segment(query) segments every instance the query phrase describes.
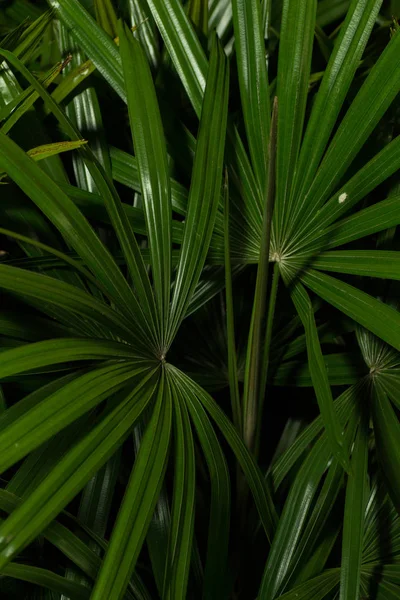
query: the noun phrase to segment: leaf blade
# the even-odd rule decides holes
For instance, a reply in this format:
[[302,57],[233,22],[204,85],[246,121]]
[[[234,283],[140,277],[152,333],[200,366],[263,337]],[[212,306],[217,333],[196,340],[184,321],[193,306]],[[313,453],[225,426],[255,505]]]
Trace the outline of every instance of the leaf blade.
[[262,33],[260,2],[241,0],[233,0],[232,5],[235,39],[241,100],[244,120],[253,168],[258,180],[261,196],[263,197],[266,191],[267,175],[268,145],[270,122],[270,107],[267,72],[265,56],[264,41]]
[[400,350],[400,315],[396,310],[367,294],[348,284],[317,271],[310,270],[306,273],[302,274],[302,280],[306,286],[367,329],[379,337],[398,350]]
[[203,267],[209,247],[220,196],[227,118],[229,78],[229,71],[226,56],[214,36],[213,46],[205,96],[203,105],[188,203],[188,210],[175,283],[171,303],[170,322],[168,346],[171,342],[186,311]]
[[160,354],[165,354],[165,340],[168,327],[168,314],[170,297],[172,212],[170,182],[163,128],[154,86],[148,64],[139,43],[120,25],[119,32],[121,57],[127,91],[127,100],[131,129],[139,171],[149,241],[153,282],[158,310]]
[[321,414],[333,454],[344,467],[348,471],[349,463],[348,454],[344,442],[342,427],[334,411],[332,394],[320,344],[313,311],[309,297],[306,291],[302,285],[298,283],[291,283],[291,297],[305,329],[308,359],[310,371]]

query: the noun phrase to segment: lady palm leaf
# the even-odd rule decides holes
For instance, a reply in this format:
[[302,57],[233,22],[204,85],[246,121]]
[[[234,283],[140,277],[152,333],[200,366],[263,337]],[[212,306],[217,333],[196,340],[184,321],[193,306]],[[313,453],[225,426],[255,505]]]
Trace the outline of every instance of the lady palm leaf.
[[170,324],[168,345],[171,343],[185,314],[201,273],[207,255],[220,195],[227,116],[229,77],[226,57],[214,37],[206,89],[202,110],[192,177],[191,188],[189,193],[187,217],[171,304]]
[[261,20],[261,12],[259,3],[234,0],[232,4],[235,39],[235,45],[237,49],[238,72],[243,113],[253,170],[257,177],[261,195],[266,194],[267,178],[268,146],[270,123],[270,103],[266,65],[264,54]]
[[158,311],[160,355],[165,354],[167,332],[169,323],[168,315],[171,281],[171,194],[166,149],[159,110],[148,64],[139,43],[134,40],[121,25],[119,29],[120,45],[131,127],[141,183],[141,192],[149,241],[153,282]]

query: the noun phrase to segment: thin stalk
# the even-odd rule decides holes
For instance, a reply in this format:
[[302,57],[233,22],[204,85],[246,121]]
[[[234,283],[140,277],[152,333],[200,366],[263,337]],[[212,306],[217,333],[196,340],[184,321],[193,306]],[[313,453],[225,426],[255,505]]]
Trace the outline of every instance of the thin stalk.
[[244,413],[244,440],[249,450],[254,450],[258,416],[259,412],[259,404],[262,362],[263,321],[267,306],[268,274],[272,218],[275,198],[276,152],[277,124],[278,100],[275,96],[273,107],[269,145],[268,186],[263,221],[260,254],[258,266],[256,285],[248,344],[246,362],[243,405]]
[[239,432],[242,433],[242,420],[238,378],[237,367],[237,358],[235,337],[232,280],[232,275],[230,254],[229,209],[229,192],[228,173],[225,169],[224,200],[224,239],[225,271],[226,313],[227,343],[228,347],[228,371],[229,383],[233,420],[234,424]]
[[277,295],[279,285],[280,273],[279,263],[275,262],[273,270],[273,276],[270,294],[267,320],[263,351],[262,356],[262,366],[259,401],[259,410],[257,423],[256,440],[256,448],[258,453],[260,439],[261,429],[262,414],[268,377],[270,357],[270,350],[272,335]]

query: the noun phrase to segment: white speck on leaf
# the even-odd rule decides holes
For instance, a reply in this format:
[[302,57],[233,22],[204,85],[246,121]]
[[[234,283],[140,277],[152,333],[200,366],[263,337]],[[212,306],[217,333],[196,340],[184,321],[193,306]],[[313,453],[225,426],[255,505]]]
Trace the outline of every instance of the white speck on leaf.
[[340,204],[344,203],[348,196],[348,194],[344,192],[345,193],[340,194],[339,198],[338,199],[339,204]]

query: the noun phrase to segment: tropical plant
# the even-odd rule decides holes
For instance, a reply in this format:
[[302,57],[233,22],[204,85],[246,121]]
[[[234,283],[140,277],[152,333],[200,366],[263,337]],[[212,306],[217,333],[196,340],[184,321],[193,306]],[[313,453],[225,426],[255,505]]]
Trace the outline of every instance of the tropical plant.
[[258,598],[262,600],[391,600],[400,598],[400,327],[399,299],[400,259],[396,227],[400,222],[400,157],[399,118],[400,66],[399,2],[376,0],[125,0],[48,0],[48,4],[26,0],[9,0],[0,6],[0,189],[1,193],[0,432],[0,551],[1,599],[41,598],[111,600]]

